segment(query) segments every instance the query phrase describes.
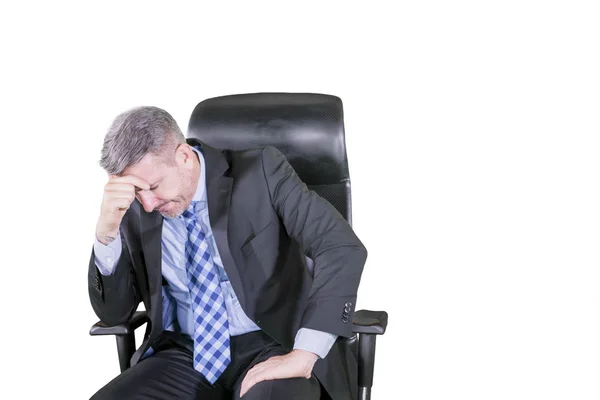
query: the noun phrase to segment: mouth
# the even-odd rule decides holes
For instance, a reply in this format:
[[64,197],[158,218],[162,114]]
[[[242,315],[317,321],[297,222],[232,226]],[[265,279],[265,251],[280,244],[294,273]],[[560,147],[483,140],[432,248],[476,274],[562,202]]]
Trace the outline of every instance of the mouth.
[[168,209],[168,204],[169,206],[170,202],[168,202],[162,205],[163,206],[158,207],[158,211],[161,212],[167,211],[165,210]]

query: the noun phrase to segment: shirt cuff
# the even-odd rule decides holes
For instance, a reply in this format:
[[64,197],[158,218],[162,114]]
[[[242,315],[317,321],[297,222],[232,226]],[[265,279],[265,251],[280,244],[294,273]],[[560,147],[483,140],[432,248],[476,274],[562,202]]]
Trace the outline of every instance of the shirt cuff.
[[298,349],[311,352],[317,355],[321,358],[325,358],[331,348],[335,342],[338,336],[337,335],[326,332],[319,331],[307,328],[300,328],[296,335],[294,346],[294,350]]
[[120,233],[118,233],[116,239],[107,245],[103,244],[96,239],[94,245],[94,253],[95,257],[94,259],[96,266],[102,275],[109,276],[113,274],[118,260],[122,252],[122,245]]

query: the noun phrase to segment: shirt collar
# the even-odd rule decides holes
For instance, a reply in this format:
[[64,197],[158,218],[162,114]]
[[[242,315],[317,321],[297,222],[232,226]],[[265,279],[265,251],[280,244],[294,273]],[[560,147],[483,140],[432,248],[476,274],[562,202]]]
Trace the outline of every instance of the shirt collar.
[[195,151],[198,156],[200,164],[200,174],[196,191],[193,197],[192,201],[206,201],[206,175],[205,160],[203,155],[201,151],[192,146],[193,151]]

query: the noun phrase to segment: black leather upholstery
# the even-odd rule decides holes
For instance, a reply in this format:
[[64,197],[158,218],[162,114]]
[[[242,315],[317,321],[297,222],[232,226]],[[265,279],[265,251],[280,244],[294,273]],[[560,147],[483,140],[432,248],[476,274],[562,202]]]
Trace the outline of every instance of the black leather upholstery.
[[350,181],[345,142],[342,101],[337,97],[323,94],[256,93],[225,96],[208,99],[199,103],[192,113],[188,128],[188,137],[196,138],[214,147],[224,149],[245,149],[270,145],[276,147],[284,154],[299,176],[310,188],[326,199],[351,223],[351,208]]
[[[252,93],[218,97],[205,100],[198,104],[191,115],[188,130],[188,137],[192,137],[219,149],[245,149],[270,145],[279,149],[286,157],[299,176],[309,187],[331,203],[351,225],[351,187],[346,152],[342,102],[338,97],[321,94],[297,93]],[[354,335],[345,341],[357,359],[359,366],[359,395],[361,400],[369,399],[373,378],[376,335],[384,333],[387,325],[387,313],[364,310],[355,312]],[[307,266],[312,273],[312,260],[306,258]],[[357,338],[356,333],[361,333],[361,337]]]

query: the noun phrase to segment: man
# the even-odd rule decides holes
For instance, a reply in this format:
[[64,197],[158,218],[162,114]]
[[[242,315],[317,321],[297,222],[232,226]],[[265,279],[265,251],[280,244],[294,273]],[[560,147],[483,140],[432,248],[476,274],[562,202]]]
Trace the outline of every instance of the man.
[[[110,176],[104,192],[89,269],[89,293],[93,309],[104,324],[115,325],[129,320],[142,300],[150,318],[147,338],[132,358],[132,366],[95,394],[92,399],[320,399],[325,392],[334,400],[356,399],[356,359],[337,338],[350,336],[357,290],[367,251],[342,216],[326,201],[306,188],[280,151],[270,147],[242,151],[218,150],[191,138],[187,142],[173,118],[165,111],[154,107],[140,107],[117,116],[105,137],[100,164]],[[305,254],[314,260],[314,275],[307,272]]]

